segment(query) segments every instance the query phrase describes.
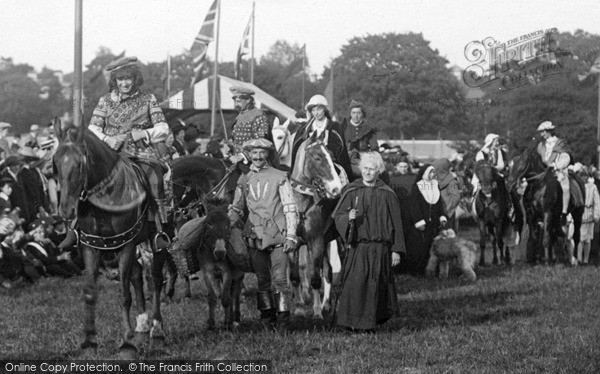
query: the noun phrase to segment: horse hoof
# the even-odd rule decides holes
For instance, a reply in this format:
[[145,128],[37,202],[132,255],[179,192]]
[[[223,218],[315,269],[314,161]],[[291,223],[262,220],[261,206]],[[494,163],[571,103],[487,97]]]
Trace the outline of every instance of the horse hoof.
[[293,313],[294,316],[306,316],[306,311],[300,307],[296,307]]
[[153,340],[158,339],[165,339],[165,335],[164,331],[162,327],[162,323],[161,322],[157,320],[153,320],[152,327],[150,330],[150,336]]
[[82,348],[80,349],[97,349],[98,347],[98,343],[95,341],[86,339],[85,341],[81,343],[80,347]]
[[142,313],[136,317],[136,325],[135,332],[138,333],[146,333],[150,332],[151,328],[148,319],[148,314],[146,313]]
[[137,348],[131,344],[129,343],[124,342],[119,349],[119,358],[123,360],[132,360],[137,359]]

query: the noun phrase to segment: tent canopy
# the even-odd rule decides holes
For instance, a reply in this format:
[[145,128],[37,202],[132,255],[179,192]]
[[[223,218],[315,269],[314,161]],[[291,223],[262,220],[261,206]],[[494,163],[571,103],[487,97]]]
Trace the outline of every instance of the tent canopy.
[[[217,79],[218,83],[217,88],[217,111],[235,111],[235,105],[230,90],[231,87],[239,85],[252,89],[255,93],[254,97],[256,106],[261,109],[270,111],[279,117],[282,122],[289,118],[295,120],[295,112],[294,110],[251,83],[239,81],[231,78],[219,75]],[[170,97],[168,101],[160,106],[168,112],[167,117],[176,117],[185,119],[201,112],[210,112],[212,105],[212,83],[213,79],[212,76],[198,82],[194,86],[178,92]]]

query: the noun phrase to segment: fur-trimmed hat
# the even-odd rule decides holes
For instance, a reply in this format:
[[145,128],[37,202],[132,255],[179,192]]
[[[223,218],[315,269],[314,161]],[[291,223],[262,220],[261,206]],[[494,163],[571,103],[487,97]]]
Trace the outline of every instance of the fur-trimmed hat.
[[230,90],[234,98],[237,97],[250,97],[254,95],[255,94],[254,90],[244,86],[238,85],[239,86],[234,86],[230,87]]
[[551,121],[545,121],[540,124],[537,129],[538,132],[545,131],[555,130],[555,127]]

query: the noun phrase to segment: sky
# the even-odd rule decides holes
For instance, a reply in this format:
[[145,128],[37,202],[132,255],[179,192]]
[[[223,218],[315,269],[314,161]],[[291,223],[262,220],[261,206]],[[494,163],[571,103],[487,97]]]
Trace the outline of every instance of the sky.
[[[600,7],[595,0],[576,0],[569,2],[557,2],[534,0],[477,1],[473,0],[434,1],[428,0],[256,0],[255,57],[260,58],[279,39],[306,46],[311,73],[320,75],[332,59],[340,55],[340,48],[353,37],[388,32],[404,33],[411,32],[421,33],[450,64],[465,68],[471,64],[464,56],[465,46],[472,41],[480,41],[490,36],[503,42],[540,29],[557,28],[560,32],[581,29],[594,34],[600,34]],[[179,54],[190,47],[213,0],[83,0],[83,64],[88,64],[94,57],[100,46],[109,47],[115,55],[125,50],[128,56],[136,56],[143,62],[163,62],[168,54]],[[74,16],[75,0],[30,0],[26,1],[0,0],[0,56],[13,58],[16,63],[27,63],[39,70],[44,66],[66,72],[73,72],[74,50]],[[219,61],[233,61],[252,10],[252,0],[221,0]],[[214,42],[208,52],[212,59],[215,54]]]

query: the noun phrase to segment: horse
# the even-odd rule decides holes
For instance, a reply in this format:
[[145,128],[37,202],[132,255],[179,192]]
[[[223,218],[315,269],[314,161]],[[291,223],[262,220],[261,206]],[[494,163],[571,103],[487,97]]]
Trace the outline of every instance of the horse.
[[98,295],[99,252],[105,250],[118,251],[118,257],[121,291],[120,301],[123,333],[123,340],[119,348],[120,355],[127,358],[137,354],[134,330],[131,325],[130,314],[132,299],[130,283],[134,286],[138,309],[136,332],[149,332],[154,341],[165,339],[160,308],[160,294],[163,286],[162,269],[167,257],[166,250],[157,251],[155,240],[151,241],[153,249],[152,274],[154,283],[152,321],[149,327],[144,298],[141,267],[136,260],[136,246],[152,238],[155,228],[148,218],[153,199],[149,194],[148,182],[141,168],[109,147],[81,124],[63,127],[61,121],[55,117],[53,124],[59,144],[53,157],[54,169],[61,186],[60,215],[69,220],[76,219],[86,269],[83,295],[85,304],[84,319],[85,340],[81,345],[82,349],[97,348],[95,312]]
[[475,207],[480,237],[480,266],[485,265],[485,257],[484,253],[486,244],[486,230],[491,235],[492,239],[493,265],[498,265],[498,250],[500,253],[500,259],[505,261],[506,265],[511,263],[510,252],[508,246],[505,247],[504,241],[509,232],[511,221],[510,217],[511,203],[511,199],[503,177],[498,172],[495,167],[486,162],[479,162],[475,168],[475,172],[479,180],[481,187],[475,197]]
[[[294,196],[301,218],[298,225],[297,234],[307,246],[307,279],[310,278],[313,297],[313,315],[318,318],[322,318],[323,307],[327,305],[321,302],[320,289],[322,285],[321,277],[325,255],[326,244],[337,238],[337,231],[332,223],[330,216],[340,195],[343,184],[337,172],[329,152],[324,142],[324,132],[318,137],[316,132],[299,147],[295,162],[290,179],[294,192]],[[298,261],[294,261],[292,272],[298,274]],[[293,283],[295,297],[299,296],[297,281]]]
[[279,159],[280,166],[285,166],[288,170],[291,168],[293,143],[296,133],[291,133],[289,129],[290,122],[289,118],[283,125],[279,125],[279,121],[277,119],[274,123],[271,131],[275,148]]
[[[566,262],[570,259],[565,250],[563,245],[557,246],[559,239],[566,240],[566,231],[561,225],[560,218],[562,210],[562,189],[551,168],[547,168],[537,151],[535,146],[531,146],[519,155],[514,157],[509,179],[510,191],[515,191],[526,183],[526,187],[523,194],[523,202],[526,220],[529,228],[529,236],[527,247],[526,261],[533,264],[540,262],[554,263],[554,255],[562,262]],[[583,211],[584,207],[575,205],[571,197],[568,210],[573,219],[574,227],[574,233],[573,237],[576,249],[579,242]]]

